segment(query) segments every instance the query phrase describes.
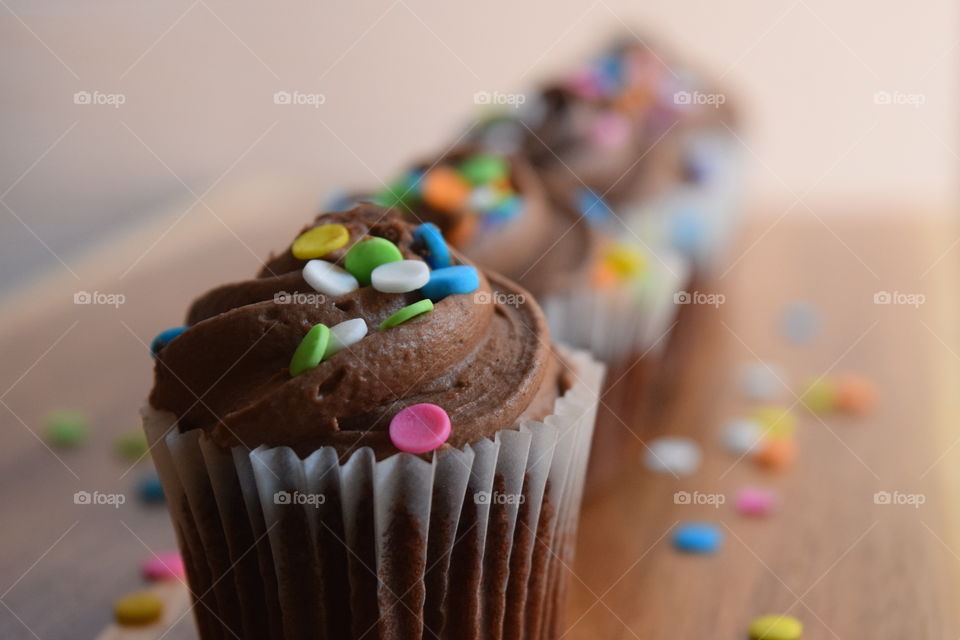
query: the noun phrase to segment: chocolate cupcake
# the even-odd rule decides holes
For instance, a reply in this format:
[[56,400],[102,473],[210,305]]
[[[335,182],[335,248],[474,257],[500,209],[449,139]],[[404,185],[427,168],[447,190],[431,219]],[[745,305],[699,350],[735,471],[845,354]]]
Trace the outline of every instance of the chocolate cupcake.
[[549,638],[557,632],[580,499],[602,368],[584,354],[552,348],[545,319],[529,294],[501,276],[482,273],[444,243],[435,226],[404,223],[397,212],[363,204],[350,212],[320,215],[285,252],[268,260],[258,277],[214,289],[193,302],[184,331],[157,346],[156,381],[143,417],[186,563],[198,626],[202,638]]

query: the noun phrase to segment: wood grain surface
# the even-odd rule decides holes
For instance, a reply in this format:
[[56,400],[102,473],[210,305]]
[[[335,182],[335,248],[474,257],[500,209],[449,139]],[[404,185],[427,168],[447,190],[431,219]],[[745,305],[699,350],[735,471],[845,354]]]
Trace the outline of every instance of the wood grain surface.
[[[826,224],[807,214],[753,217],[731,258],[735,265],[710,286],[727,298],[719,308],[702,308],[690,362],[679,377],[680,390],[655,424],[637,425],[645,437],[666,433],[692,436],[704,446],[704,466],[684,479],[646,473],[639,462],[644,444],[630,435],[611,465],[616,479],[585,503],[567,617],[567,638],[741,638],[752,616],[788,611],[805,622],[808,638],[956,638],[959,634],[960,542],[956,528],[960,428],[956,428],[957,347],[957,228],[942,219],[890,214]],[[109,626],[113,599],[140,586],[139,563],[146,555],[174,545],[166,512],[138,504],[133,486],[149,464],[122,464],[111,452],[114,435],[138,426],[138,411],[151,381],[151,365],[145,346],[158,331],[179,323],[187,301],[210,286],[257,270],[257,259],[287,241],[290,232],[313,206],[311,195],[263,185],[214,193],[205,203],[157,217],[149,226],[115,240],[67,269],[10,297],[2,307],[0,387],[0,511],[3,515],[0,559],[0,638],[93,638]],[[859,372],[874,380],[881,392],[877,412],[866,418],[814,417],[797,406],[799,456],[794,468],[774,475],[733,457],[715,442],[719,423],[751,408],[736,390],[736,371],[742,362],[773,362],[786,374],[782,402],[793,405],[798,384],[825,373]],[[40,440],[44,413],[60,407],[87,411],[95,427],[90,443],[79,451],[51,451]],[[711,557],[680,556],[669,547],[670,531],[686,520],[715,520],[726,534],[723,551]],[[794,346],[781,339],[776,323],[785,305],[800,298],[816,305],[823,317],[823,334],[809,346]],[[729,505],[737,488],[747,483],[773,486],[783,495],[780,512],[766,520],[743,520]],[[124,493],[129,499],[121,508],[73,504],[79,490]],[[125,294],[120,307],[72,304],[78,290]],[[876,291],[923,293],[921,306],[873,304]],[[677,490],[725,496],[722,507],[674,504]],[[874,504],[877,490],[924,496],[921,507]],[[195,638],[188,615],[165,638]],[[281,191],[284,205],[263,206]]]

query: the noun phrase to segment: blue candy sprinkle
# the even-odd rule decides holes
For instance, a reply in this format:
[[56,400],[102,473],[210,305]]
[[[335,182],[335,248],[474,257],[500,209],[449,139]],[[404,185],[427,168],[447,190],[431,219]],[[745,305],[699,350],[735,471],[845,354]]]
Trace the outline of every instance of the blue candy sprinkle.
[[807,344],[814,340],[820,332],[821,326],[821,318],[816,308],[806,302],[798,301],[787,306],[782,314],[781,323],[782,331],[786,339],[795,344]]
[[438,227],[432,223],[425,223],[420,225],[414,230],[413,235],[415,240],[423,243],[427,251],[425,259],[429,266],[435,270],[449,267],[451,261],[448,247]]
[[673,536],[673,544],[676,549],[683,552],[692,553],[710,554],[718,550],[723,540],[723,533],[714,525],[706,523],[690,523],[679,526]]
[[499,222],[505,222],[516,217],[520,212],[523,206],[523,201],[521,197],[514,195],[505,199],[492,208],[487,215],[493,218]]
[[467,265],[457,265],[431,271],[429,283],[421,288],[421,294],[435,302],[453,294],[464,294],[474,292],[479,286],[479,276],[475,267]]
[[163,331],[155,337],[151,344],[152,357],[156,358],[160,350],[185,331],[188,327],[183,326],[168,329]]
[[697,212],[690,210],[681,210],[675,214],[671,227],[671,245],[679,251],[686,254],[695,253],[703,247],[706,241],[707,232],[703,221]]
[[152,504],[163,502],[165,497],[162,485],[156,473],[151,472],[144,475],[140,480],[138,487],[138,495],[143,502]]
[[576,194],[576,205],[581,214],[591,223],[602,222],[613,215],[609,206],[603,198],[592,190],[587,188],[580,188]]

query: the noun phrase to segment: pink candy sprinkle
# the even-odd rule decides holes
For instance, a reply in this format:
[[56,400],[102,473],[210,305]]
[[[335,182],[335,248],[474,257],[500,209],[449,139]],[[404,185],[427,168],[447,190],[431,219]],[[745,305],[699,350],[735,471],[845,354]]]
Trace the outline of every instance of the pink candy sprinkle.
[[183,561],[181,555],[176,551],[168,551],[149,556],[144,562],[142,568],[142,573],[145,579],[152,582],[179,579],[183,579],[185,572]]
[[594,143],[601,148],[610,149],[619,147],[627,141],[630,135],[630,123],[625,117],[617,113],[610,112],[599,115],[593,122],[591,133],[591,137]]
[[773,490],[757,487],[743,487],[738,493],[735,500],[735,507],[741,514],[751,516],[761,516],[768,515],[775,507],[778,501],[776,494]]
[[449,417],[443,408],[433,404],[423,403],[409,406],[397,413],[393,418],[389,427],[389,434],[392,442],[399,450],[410,453],[419,454],[435,450],[445,443],[450,435],[451,425]]

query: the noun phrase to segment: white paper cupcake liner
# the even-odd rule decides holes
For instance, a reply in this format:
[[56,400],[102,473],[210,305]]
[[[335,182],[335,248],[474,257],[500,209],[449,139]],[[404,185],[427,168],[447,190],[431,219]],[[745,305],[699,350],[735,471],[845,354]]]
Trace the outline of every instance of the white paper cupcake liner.
[[356,638],[547,639],[557,628],[572,553],[603,367],[584,352],[565,353],[576,380],[543,421],[525,421],[516,429],[502,429],[493,438],[435,454],[430,461],[402,452],[376,462],[371,449],[359,449],[341,464],[333,447],[323,447],[301,460],[289,447],[221,450],[200,430],[179,433],[173,414],[146,408],[144,422],[187,568],[201,638]]

